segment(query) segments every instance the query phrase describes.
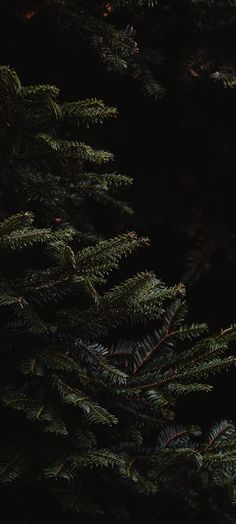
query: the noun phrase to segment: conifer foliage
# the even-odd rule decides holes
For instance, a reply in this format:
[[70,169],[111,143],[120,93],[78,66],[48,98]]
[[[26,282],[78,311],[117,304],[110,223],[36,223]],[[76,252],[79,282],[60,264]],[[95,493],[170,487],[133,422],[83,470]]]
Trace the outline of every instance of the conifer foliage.
[[[18,522],[34,522],[47,515],[46,496],[58,497],[62,508],[95,516],[137,519],[143,510],[151,520],[168,515],[167,499],[180,506],[197,523],[204,518],[232,522],[236,455],[235,428],[231,422],[223,421],[217,424],[203,438],[198,427],[183,428],[174,423],[174,408],[178,396],[194,392],[207,392],[212,388],[206,381],[209,375],[228,368],[236,361],[228,352],[229,343],[236,337],[234,325],[213,336],[208,335],[206,324],[187,324],[183,285],[167,287],[151,272],[141,272],[115,285],[111,283],[110,273],[118,268],[120,260],[147,243],[147,239],[130,232],[82,247],[78,239],[80,223],[70,211],[72,199],[84,198],[84,191],[79,179],[86,179],[83,169],[74,173],[72,160],[79,161],[86,150],[95,162],[94,152],[82,143],[56,134],[60,109],[54,97],[56,89],[48,86],[22,87],[14,71],[2,67],[0,72],[1,104],[0,144],[2,218],[0,229],[1,280],[0,284],[1,332],[1,396],[2,448],[0,458],[0,478],[3,495],[15,501]],[[63,224],[56,229],[48,226],[56,208],[47,194],[36,203],[27,193],[32,175],[32,189],[35,187],[36,174],[54,179],[55,198],[70,227]],[[69,107],[66,117],[87,122],[103,119],[104,105],[86,101],[85,106],[81,101]],[[98,183],[92,190],[100,196],[102,176],[98,175]],[[123,326],[129,326],[129,341],[121,337]],[[35,497],[40,494],[39,517],[35,513]],[[134,337],[137,326],[143,326],[144,336]],[[10,189],[19,195],[10,206]],[[15,215],[9,212],[18,202],[19,208]],[[41,204],[43,208],[40,216],[35,215]],[[38,225],[47,221],[47,227]],[[23,107],[26,113],[17,112]],[[95,157],[99,164],[100,153]]]
[[[130,213],[130,208],[124,203],[113,196],[120,188],[130,185],[131,178],[113,172],[101,173],[99,168],[113,161],[113,154],[86,143],[80,136],[87,137],[89,128],[117,115],[116,109],[105,105],[101,100],[92,99],[66,103],[59,103],[59,91],[55,86],[41,85],[23,87],[15,71],[3,66],[0,71],[1,128],[0,133],[2,151],[0,160],[2,177],[0,192],[0,207],[4,217],[4,209],[15,214],[18,210],[34,210],[38,224],[49,226],[55,225],[57,221],[76,225],[81,233],[93,234],[95,228],[88,216],[88,202],[96,201],[111,208]],[[94,136],[92,128],[90,139]]]
[[[37,19],[39,35],[45,30],[45,21],[58,29],[65,49],[67,38],[73,41],[73,47],[67,46],[67,52],[73,56],[78,68],[83,67],[83,60],[79,60],[77,52],[82,50],[82,57],[88,48],[92,48],[96,57],[109,68],[126,75],[140,85],[145,95],[155,101],[159,100],[167,93],[169,97],[170,121],[165,116],[161,124],[158,116],[159,127],[153,122],[158,133],[167,124],[173,130],[173,120],[179,122],[172,136],[172,143],[168,132],[166,142],[171,150],[176,147],[176,136],[181,136],[179,144],[191,141],[191,150],[188,145],[181,156],[178,168],[163,161],[164,176],[161,181],[162,166],[160,161],[158,187],[146,192],[147,211],[143,213],[143,195],[141,190],[141,210],[138,203],[139,227],[150,232],[153,224],[153,216],[158,208],[156,227],[168,227],[173,239],[177,236],[186,249],[186,262],[182,277],[187,286],[191,286],[211,272],[217,280],[224,274],[234,273],[235,256],[234,241],[234,211],[233,188],[235,165],[235,143],[233,114],[236,71],[235,54],[236,5],[234,0],[135,0],[86,1],[80,0],[32,0],[22,1],[2,2],[6,12],[21,18],[22,26],[33,23]],[[172,186],[173,173],[175,173],[177,199],[172,198],[173,191]],[[198,148],[203,150],[205,142],[210,143],[202,155],[198,155]],[[135,83],[128,83],[128,87],[135,90]],[[88,69],[92,67],[88,53]],[[156,197],[151,211],[154,190]],[[186,209],[185,201],[189,201],[189,210]],[[156,161],[153,155],[151,170]],[[192,160],[198,157],[199,165]],[[147,118],[146,128],[151,127]],[[203,165],[205,174],[201,179]],[[224,180],[227,172],[227,185]],[[199,138],[204,137],[200,145]],[[214,184],[214,199],[212,188]]]

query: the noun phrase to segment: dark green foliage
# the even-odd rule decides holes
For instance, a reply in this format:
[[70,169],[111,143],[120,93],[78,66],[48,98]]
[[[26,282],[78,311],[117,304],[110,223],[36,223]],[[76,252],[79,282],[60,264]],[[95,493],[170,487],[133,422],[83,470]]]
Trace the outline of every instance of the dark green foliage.
[[[155,499],[155,516],[162,514],[162,500],[167,494],[183,505],[188,514],[202,512],[201,492],[209,489],[210,497],[207,504],[210,513],[218,508],[223,492],[233,487],[235,467],[235,430],[231,423],[223,422],[215,426],[203,441],[197,428],[184,428],[172,425],[176,397],[193,392],[210,390],[211,386],[202,381],[211,373],[217,372],[234,363],[235,358],[227,354],[228,343],[235,338],[234,326],[213,337],[205,336],[207,329],[205,324],[185,325],[186,305],[180,297],[185,293],[183,287],[166,288],[152,273],[141,273],[103,293],[100,284],[122,256],[126,256],[147,240],[131,234],[123,235],[92,247],[73,252],[67,241],[73,236],[73,230],[63,230],[57,233],[34,228],[31,214],[21,213],[1,223],[1,256],[2,276],[0,297],[1,315],[1,394],[3,429],[3,449],[0,461],[0,477],[3,484],[12,483],[26,501],[29,481],[39,491],[42,484],[58,495],[64,508],[95,514],[112,514],[115,495],[118,515],[124,505],[130,514],[135,514],[136,497],[150,495],[150,506],[143,500],[146,510],[150,512]],[[149,322],[155,320],[157,327],[156,331],[136,341],[124,341],[110,347],[109,329],[126,323]],[[44,249],[48,267],[29,267],[30,252],[36,249],[43,261]],[[63,252],[67,246],[70,254],[69,263]],[[111,499],[103,498],[109,488]],[[26,514],[33,511],[29,504]],[[99,482],[98,491],[93,488]],[[14,264],[16,274],[12,275]]]
[[88,128],[118,114],[115,108],[106,107],[101,100],[81,100],[77,102],[63,103],[58,100],[59,92],[56,87],[46,85],[23,87],[15,72],[7,67],[1,67],[0,78],[1,121],[0,125],[1,169],[0,210],[3,215],[20,210],[33,210],[37,216],[37,223],[46,227],[61,223],[70,223],[78,228],[81,238],[84,232],[91,236],[96,232],[88,218],[88,202],[94,201],[130,214],[130,208],[115,197],[115,193],[124,187],[130,185],[131,181],[129,177],[112,172],[100,173],[99,166],[112,161],[113,154],[85,143],[81,138],[87,135]]
[[[140,238],[133,232],[123,233],[111,239],[97,240],[94,230],[93,243],[89,246],[90,223],[88,219],[84,229],[83,217],[74,213],[78,203],[86,209],[88,197],[104,201],[109,187],[117,187],[130,180],[114,173],[105,175],[85,170],[86,162],[99,164],[111,156],[76,139],[79,122],[82,135],[88,133],[86,127],[116,113],[101,102],[87,100],[66,104],[57,104],[58,89],[48,86],[22,87],[15,72],[3,67],[0,71],[1,120],[0,161],[2,178],[0,188],[3,219],[0,224],[1,281],[0,286],[1,361],[0,382],[2,441],[0,460],[0,476],[3,498],[10,513],[9,519],[18,518],[19,523],[40,521],[47,516],[47,502],[57,507],[57,496],[62,508],[97,517],[123,520],[127,518],[169,519],[169,503],[199,524],[204,513],[208,519],[233,518],[236,447],[235,430],[232,422],[224,421],[216,424],[205,437],[197,427],[182,428],[174,423],[176,401],[180,395],[211,391],[211,385],[206,382],[209,375],[226,369],[236,362],[227,349],[236,336],[235,326],[209,337],[205,324],[187,324],[183,285],[168,287],[150,271],[143,271],[119,283],[109,280],[111,272],[119,267],[120,261],[148,242],[146,238]],[[49,227],[57,213],[65,223],[60,227]],[[78,241],[80,229],[86,236],[86,248]],[[114,206],[122,207],[113,197],[109,196]],[[36,512],[35,501],[38,496],[41,502]]]

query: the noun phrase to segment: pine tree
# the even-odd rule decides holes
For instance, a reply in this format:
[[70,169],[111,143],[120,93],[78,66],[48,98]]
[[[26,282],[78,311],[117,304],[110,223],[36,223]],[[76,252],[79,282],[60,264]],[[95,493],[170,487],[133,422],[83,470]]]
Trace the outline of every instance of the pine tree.
[[[2,449],[0,459],[0,476],[3,497],[11,519],[15,517],[20,522],[39,522],[48,516],[48,501],[59,500],[62,508],[83,514],[88,513],[97,518],[137,519],[145,514],[151,521],[170,518],[169,504],[196,522],[233,522],[236,442],[234,425],[226,420],[218,423],[203,437],[198,427],[182,427],[175,424],[174,416],[176,400],[180,395],[210,391],[209,375],[225,369],[235,363],[235,357],[229,354],[228,347],[235,338],[235,326],[228,328],[213,336],[209,335],[205,324],[186,324],[186,308],[183,285],[167,287],[151,272],[142,272],[118,283],[111,280],[110,273],[119,267],[119,262],[148,241],[132,232],[99,241],[82,248],[77,239],[81,222],[71,213],[73,198],[85,198],[84,185],[68,183],[69,173],[86,149],[96,162],[101,156],[61,132],[66,128],[55,125],[55,107],[60,113],[61,106],[54,101],[55,88],[42,86],[22,88],[15,73],[4,67],[1,72],[1,105],[0,146],[2,218],[0,226],[1,276],[0,291],[1,321],[1,391]],[[55,177],[56,207],[43,187],[50,176]],[[58,210],[65,215],[70,226],[48,227]],[[41,203],[29,197],[37,185],[36,173],[45,192]],[[73,123],[81,113],[81,101],[73,106]],[[93,190],[100,198],[102,174]],[[87,100],[85,120],[91,121],[91,106]],[[87,179],[82,168],[76,178]],[[29,103],[31,110],[20,112]],[[14,199],[13,190],[19,195]]]
[[[225,185],[225,169],[231,175],[235,168],[235,138],[232,131],[223,120],[230,97],[233,109],[235,81],[235,26],[236,16],[234,0],[182,0],[177,3],[173,0],[164,1],[134,0],[114,1],[40,0],[22,1],[3,2],[5,13],[11,13],[30,24],[37,18],[41,23],[42,32],[46,20],[59,29],[58,33],[65,43],[68,37],[74,42],[75,61],[77,59],[76,50],[92,48],[96,57],[110,69],[134,79],[149,98],[157,101],[170,92],[181,93],[174,99],[174,106],[180,108],[176,118],[182,120],[181,131],[186,128],[186,137],[190,136],[193,126],[202,135],[207,128],[214,130],[205,137],[210,143],[209,151],[213,148],[213,156],[220,159],[212,162],[210,154],[206,189],[206,179],[199,181],[199,172],[189,171],[184,184],[182,177],[176,177],[177,204],[162,208],[163,197],[168,191],[170,183],[166,174],[158,186],[156,207],[160,210],[157,223],[164,227],[167,220],[173,238],[177,233],[181,242],[188,246],[182,278],[189,287],[211,272],[218,279],[227,272],[233,274],[236,257],[233,243],[235,232],[232,226],[234,222],[234,202],[232,198],[233,179]],[[207,112],[204,100],[201,108],[203,98],[215,102],[214,107]],[[180,210],[191,197],[190,212],[182,214]],[[152,191],[146,195],[148,213],[153,196]],[[198,191],[206,195],[205,201],[199,204]],[[226,106],[219,116],[220,123],[214,121],[221,106]],[[216,197],[212,199],[212,184]],[[227,202],[227,214],[222,202]],[[190,161],[195,163],[194,151]],[[140,229],[143,214],[140,210]],[[220,198],[224,187],[224,199]],[[171,201],[171,192],[166,200]],[[209,210],[209,199],[213,204]],[[218,173],[219,165],[223,176]],[[179,204],[181,194],[183,203]]]

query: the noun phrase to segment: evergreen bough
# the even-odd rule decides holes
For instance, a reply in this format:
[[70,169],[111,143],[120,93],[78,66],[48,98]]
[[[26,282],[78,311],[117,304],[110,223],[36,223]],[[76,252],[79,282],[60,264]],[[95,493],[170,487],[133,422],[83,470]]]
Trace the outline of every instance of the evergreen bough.
[[[100,100],[94,99],[65,103],[59,101],[59,91],[55,86],[41,85],[23,87],[15,72],[8,67],[2,66],[0,70],[0,85],[1,119],[0,128],[1,152],[0,166],[1,170],[0,211],[3,217],[4,213],[33,210],[38,224],[48,226],[69,223],[77,227],[81,240],[87,235],[91,237],[96,234],[94,225],[88,215],[90,207],[88,203],[94,201],[125,213],[131,213],[130,207],[116,198],[115,193],[124,187],[129,186],[132,180],[128,177],[111,171],[110,167],[113,159],[112,153],[84,142],[81,138],[88,135],[88,130],[92,127],[89,138],[93,141],[93,129],[95,125],[100,124],[106,119],[115,117],[117,113],[115,108],[108,107]],[[101,173],[99,167],[109,163],[108,173]]]
[[[88,513],[95,517],[124,519],[130,517],[136,520],[144,515],[151,520],[170,518],[169,504],[196,522],[234,522],[233,514],[236,450],[235,426],[227,420],[215,424],[203,437],[198,427],[183,427],[175,424],[174,417],[176,400],[179,396],[195,392],[208,392],[212,388],[206,381],[211,373],[220,372],[235,363],[235,357],[228,354],[228,346],[235,337],[235,326],[230,327],[213,336],[208,334],[206,324],[186,324],[187,309],[182,284],[168,288],[151,272],[142,272],[114,285],[109,274],[119,267],[119,262],[148,241],[132,232],[101,240],[82,248],[78,240],[80,223],[73,212],[70,218],[71,201],[85,196],[79,182],[85,175],[81,168],[71,186],[68,181],[73,158],[77,162],[81,157],[80,145],[71,138],[58,137],[55,115],[60,109],[54,98],[55,88],[41,86],[22,88],[16,73],[3,67],[0,71],[1,101],[0,147],[2,214],[0,229],[1,280],[0,286],[1,330],[1,388],[2,448],[0,458],[0,478],[3,495],[12,518],[15,513],[19,522],[35,522],[47,517],[47,503],[51,494],[59,498],[62,508],[81,513]],[[69,226],[49,227],[54,211],[53,202],[48,203],[46,189],[40,205],[26,193],[35,186],[35,171],[46,180],[50,170],[50,177],[55,177],[54,187],[60,212],[65,214]],[[33,111],[17,120],[19,107],[32,100]],[[45,127],[47,136],[38,146],[38,136]],[[78,108],[83,107],[83,120],[88,121],[83,103],[78,102]],[[18,212],[11,215],[10,210],[19,202]],[[34,219],[32,211],[37,212],[41,206],[43,211]],[[74,103],[73,118],[80,119]],[[93,192],[100,194],[100,184]],[[129,336],[122,336],[124,326]],[[17,188],[19,199],[12,194]],[[136,336],[141,325],[143,334]],[[59,180],[55,175],[54,169],[60,173]],[[37,496],[41,504],[36,510]]]

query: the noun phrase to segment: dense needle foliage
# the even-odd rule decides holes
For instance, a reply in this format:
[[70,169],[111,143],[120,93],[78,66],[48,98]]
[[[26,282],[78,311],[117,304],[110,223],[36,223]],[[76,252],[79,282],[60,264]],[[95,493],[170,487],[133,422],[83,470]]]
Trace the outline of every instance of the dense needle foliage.
[[[228,368],[236,361],[228,352],[229,343],[235,338],[235,327],[230,327],[213,336],[209,335],[206,324],[186,324],[187,309],[182,284],[168,288],[151,272],[142,272],[114,284],[109,274],[118,268],[121,260],[148,242],[146,238],[140,238],[133,232],[124,233],[110,239],[96,240],[97,234],[86,213],[87,201],[91,198],[123,208],[108,189],[131,182],[126,177],[115,174],[102,175],[96,166],[110,158],[110,154],[87,145],[81,135],[84,125],[103,121],[104,117],[114,115],[116,110],[107,108],[99,101],[89,100],[66,104],[57,102],[58,90],[50,86],[22,86],[15,72],[3,66],[0,71],[1,122],[0,126],[1,204],[0,244],[1,262],[0,302],[1,310],[1,392],[2,448],[0,462],[0,478],[5,502],[12,519],[16,514],[19,522],[35,522],[47,516],[48,500],[53,505],[58,496],[62,508],[103,518],[149,518],[151,523],[157,518],[168,519],[172,517],[171,500],[177,511],[196,522],[233,522],[233,509],[236,450],[235,425],[225,420],[216,424],[203,436],[198,426],[184,427],[175,424],[175,405],[178,397],[185,394],[211,391],[211,386],[207,382],[209,375]],[[40,507],[35,515],[35,503],[40,493]],[[87,171],[87,163],[95,165],[95,171]],[[55,227],[54,216],[61,218]]]

